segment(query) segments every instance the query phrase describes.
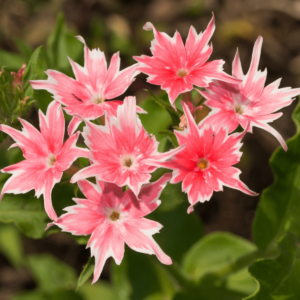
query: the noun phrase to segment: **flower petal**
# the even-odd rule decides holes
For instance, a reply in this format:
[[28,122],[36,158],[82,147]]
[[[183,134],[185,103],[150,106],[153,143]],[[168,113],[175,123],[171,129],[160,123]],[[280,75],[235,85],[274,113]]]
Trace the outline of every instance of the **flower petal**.
[[122,238],[130,248],[138,252],[149,254],[155,254],[160,261],[164,264],[168,265],[172,264],[171,258],[164,253],[160,247],[153,238],[152,235],[158,232],[162,227],[162,225],[156,222],[142,218],[137,219],[130,219],[125,222],[121,229],[121,234]]

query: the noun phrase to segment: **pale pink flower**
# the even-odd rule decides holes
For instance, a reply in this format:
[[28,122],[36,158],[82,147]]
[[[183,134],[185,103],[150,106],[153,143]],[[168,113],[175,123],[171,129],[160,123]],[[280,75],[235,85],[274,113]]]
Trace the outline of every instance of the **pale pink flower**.
[[98,181],[94,184],[86,180],[82,180],[78,182],[79,187],[87,199],[72,199],[78,204],[64,209],[67,213],[62,215],[56,222],[51,223],[48,227],[54,224],[58,226],[64,231],[72,233],[74,235],[91,235],[87,246],[91,248],[91,256],[95,256],[95,265],[93,283],[95,283],[99,278],[106,260],[110,257],[114,258],[115,262],[119,265],[123,259],[124,251],[124,242],[135,251],[148,254],[155,254],[162,263],[167,265],[172,264],[171,258],[165,254],[153,238],[152,235],[158,232],[163,227],[161,224],[151,220],[143,218],[157,208],[161,202],[158,198],[166,184],[171,178],[171,174],[167,173],[157,181],[143,186],[139,194],[139,202],[131,189],[122,194],[122,189],[115,184]]
[[256,41],[253,50],[252,59],[248,73],[244,76],[238,52],[238,50],[233,61],[232,68],[233,76],[242,80],[239,85],[217,81],[213,81],[209,86],[205,92],[198,90],[207,100],[205,104],[213,110],[210,113],[202,122],[210,124],[216,129],[223,125],[228,127],[230,133],[237,128],[239,124],[245,129],[249,121],[250,125],[248,131],[252,132],[252,127],[255,126],[266,130],[276,137],[286,151],[288,147],[281,135],[267,123],[277,120],[283,113],[273,113],[286,106],[290,105],[296,95],[300,94],[300,88],[292,89],[290,87],[279,89],[280,79],[275,81],[264,88],[264,86],[268,70],[258,71],[258,67],[263,38],[259,37]]
[[[115,53],[111,59],[110,66],[107,70],[107,63],[104,53],[98,49],[89,50],[81,36],[76,37],[84,44],[85,63],[83,67],[74,62],[69,58],[74,74],[76,79],[71,78],[60,72],[53,70],[47,70],[48,80],[35,80],[29,81],[34,89],[44,89],[53,94],[55,100],[66,106],[64,109],[68,114],[74,116],[69,125],[68,132],[70,136],[76,130],[82,119],[93,120],[101,116],[106,112],[111,115],[116,115],[116,109],[123,102],[118,100],[110,101],[105,101],[119,96],[124,93],[133,81],[135,76],[140,73],[136,70],[137,64],[131,66],[121,71],[120,70],[120,61],[119,52]],[[140,107],[138,112],[144,112]]]
[[54,185],[60,181],[64,170],[68,169],[71,165],[73,161],[79,157],[88,157],[89,150],[76,147],[76,144],[79,132],[73,135],[63,144],[64,132],[65,125],[63,113],[60,104],[54,100],[48,107],[46,116],[39,110],[40,132],[24,119],[19,119],[24,128],[21,132],[13,128],[6,125],[1,125],[0,129],[12,137],[17,142],[10,147],[21,147],[25,160],[10,166],[4,168],[1,172],[13,174],[6,182],[1,192],[1,199],[5,193],[22,194],[34,189],[37,197],[43,194],[45,209],[50,219],[55,220],[57,216],[52,206],[51,193]]
[[193,212],[193,205],[197,203],[206,201],[210,199],[214,191],[222,191],[224,185],[241,191],[252,196],[258,195],[249,189],[239,178],[241,171],[231,165],[238,163],[242,154],[239,150],[242,145],[241,140],[245,133],[235,133],[228,136],[227,129],[220,127],[217,132],[210,126],[206,124],[199,129],[191,113],[186,104],[182,102],[183,109],[187,119],[188,127],[183,131],[174,131],[180,145],[186,145],[184,150],[179,153],[171,160],[165,163],[165,166],[174,170],[171,183],[177,183],[182,181],[182,190],[188,194],[188,199],[191,205],[188,209],[188,213]]
[[117,117],[106,116],[105,126],[99,126],[87,121],[83,131],[85,142],[90,149],[90,160],[93,164],[85,168],[76,173],[71,179],[72,183],[88,177],[96,176],[101,180],[117,184],[119,186],[123,186],[128,185],[133,191],[137,195],[143,183],[148,183],[151,177],[151,173],[164,163],[163,162],[182,150],[184,146],[169,151],[164,153],[157,152],[158,143],[155,136],[150,136],[145,130],[136,114],[136,101],[135,97],[126,97],[122,105],[117,108]]
[[194,27],[190,26],[189,34],[185,46],[180,35],[177,31],[172,38],[165,33],[157,31],[153,24],[148,22],[144,25],[143,29],[148,30],[153,30],[155,39],[151,43],[151,50],[153,57],[143,55],[139,57],[136,56],[133,58],[139,62],[138,70],[148,75],[148,82],[157,85],[161,85],[161,88],[168,93],[171,104],[175,107],[174,103],[178,95],[192,90],[194,85],[201,87],[206,87],[214,79],[222,80],[227,82],[238,83],[238,80],[223,72],[224,60],[218,60],[207,62],[212,52],[212,45],[209,46],[208,43],[215,29],[214,15],[205,31],[198,35]]

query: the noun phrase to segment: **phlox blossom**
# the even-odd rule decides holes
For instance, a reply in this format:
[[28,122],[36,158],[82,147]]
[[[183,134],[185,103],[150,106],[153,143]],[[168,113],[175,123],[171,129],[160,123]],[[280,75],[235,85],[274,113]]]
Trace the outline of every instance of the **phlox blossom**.
[[172,157],[183,149],[185,145],[161,154],[157,151],[158,143],[155,136],[150,136],[142,125],[140,120],[136,114],[136,101],[135,97],[126,97],[122,105],[118,106],[117,111],[117,117],[106,115],[105,126],[99,126],[87,121],[83,131],[83,136],[85,140],[85,144],[90,148],[90,160],[92,164],[76,173],[71,179],[72,183],[88,177],[96,176],[101,180],[117,184],[119,186],[123,186],[128,185],[137,196],[143,183],[148,183],[151,177],[150,173],[154,171],[168,159]]
[[209,47],[208,43],[215,29],[214,16],[203,33],[197,34],[195,28],[191,26],[185,46],[178,31],[172,38],[165,33],[160,32],[149,22],[144,25],[143,29],[148,30],[153,30],[154,36],[155,37],[151,44],[152,57],[144,55],[138,57],[136,56],[133,58],[139,62],[138,70],[150,76],[146,81],[159,86],[168,93],[171,104],[175,107],[174,103],[178,95],[192,90],[194,85],[201,87],[207,87],[210,82],[214,79],[222,80],[227,82],[238,83],[238,80],[223,72],[224,60],[216,60],[207,62],[213,50],[211,44]]
[[185,144],[185,149],[179,153],[172,159],[165,163],[165,166],[174,170],[171,183],[177,183],[182,181],[182,190],[188,194],[188,200],[191,205],[188,209],[188,213],[193,212],[193,206],[198,202],[203,202],[210,199],[214,191],[222,191],[224,185],[241,191],[252,196],[258,195],[249,189],[239,178],[240,170],[231,166],[238,163],[242,154],[239,150],[242,145],[241,140],[245,133],[235,133],[228,136],[227,129],[221,127],[216,131],[209,125],[205,124],[198,127],[187,105],[183,101],[182,104],[187,121],[187,128],[183,131],[174,131],[180,145]]
[[288,87],[279,89],[281,78],[264,87],[268,70],[258,71],[258,67],[263,39],[260,36],[256,41],[254,47],[250,67],[246,75],[243,74],[239,55],[237,50],[232,66],[232,72],[233,76],[241,80],[239,84],[235,84],[218,81],[212,81],[206,91],[199,91],[207,100],[205,104],[212,109],[208,116],[202,121],[211,125],[216,129],[223,125],[228,127],[230,133],[237,128],[239,124],[245,129],[250,121],[250,126],[248,131],[252,131],[253,126],[261,128],[269,132],[276,137],[284,149],[287,150],[287,146],[281,135],[273,128],[268,124],[282,116],[282,112],[273,114],[273,113],[286,106],[290,105],[296,95],[300,94],[300,88],[292,89]]
[[12,137],[17,142],[10,147],[18,146],[22,149],[25,160],[2,169],[2,173],[8,173],[13,174],[4,185],[1,194],[1,199],[5,193],[22,194],[34,189],[37,197],[43,194],[45,209],[50,219],[56,220],[57,216],[52,206],[51,193],[54,185],[60,181],[64,170],[68,169],[71,165],[73,161],[80,157],[88,157],[89,150],[76,147],[79,132],[73,135],[63,143],[65,128],[65,123],[63,113],[60,104],[54,100],[48,107],[46,116],[39,110],[40,132],[24,119],[19,119],[24,128],[21,132],[13,128],[6,125],[0,125],[0,129]]
[[82,180],[78,182],[79,187],[87,199],[73,199],[77,205],[63,209],[68,212],[60,216],[56,222],[49,224],[49,226],[54,224],[60,227],[64,231],[72,233],[74,235],[91,235],[88,244],[91,250],[91,256],[95,256],[95,265],[93,283],[95,283],[99,278],[106,260],[110,257],[114,258],[115,262],[119,265],[123,259],[124,251],[124,242],[135,251],[148,254],[155,254],[162,263],[168,265],[172,263],[171,258],[165,254],[153,238],[152,235],[159,232],[162,227],[161,224],[151,220],[143,218],[157,208],[160,203],[159,197],[164,187],[171,177],[171,173],[167,173],[157,181],[143,186],[139,194],[139,202],[131,190],[127,190],[124,194],[121,187],[114,184],[100,181],[94,184],[86,180]]
[[[104,53],[98,49],[89,50],[83,38],[79,36],[77,37],[84,45],[84,58],[85,62],[84,67],[80,66],[69,58],[74,74],[76,79],[71,78],[60,72],[53,70],[47,70],[48,80],[31,80],[30,82],[33,88],[37,90],[44,89],[53,94],[55,100],[66,106],[64,109],[68,114],[74,116],[69,125],[68,131],[69,135],[74,133],[82,119],[93,120],[101,116],[106,112],[111,115],[116,115],[116,108],[123,102],[118,100],[110,101],[105,101],[119,96],[124,93],[133,81],[135,76],[140,73],[136,70],[137,64],[131,66],[121,71],[120,70],[120,61],[119,52],[115,53],[111,59],[110,66],[107,70],[107,63]],[[139,112],[144,112],[142,109],[138,108]]]

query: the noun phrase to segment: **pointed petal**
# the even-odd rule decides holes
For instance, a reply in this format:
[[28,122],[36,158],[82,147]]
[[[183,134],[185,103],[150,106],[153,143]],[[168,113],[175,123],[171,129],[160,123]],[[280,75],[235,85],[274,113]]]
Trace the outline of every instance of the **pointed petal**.
[[11,136],[16,142],[17,146],[21,148],[23,152],[24,157],[28,159],[34,159],[42,157],[46,157],[48,154],[48,147],[46,142],[44,138],[40,132],[29,123],[27,121],[20,118],[19,120],[23,126],[22,132],[15,129],[6,125],[1,124],[0,127],[1,130]]
[[223,67],[224,61],[222,60],[215,60],[206,63],[202,66],[199,68],[194,70],[188,75],[188,79],[191,84],[201,87],[207,87],[210,82],[214,79],[236,84],[240,83],[240,80],[233,77],[223,72]]
[[[87,46],[84,40],[81,36],[77,36],[77,39],[83,43],[84,45],[84,60],[85,62],[84,67],[86,71],[85,71],[89,76],[89,80],[92,87],[95,92],[96,92],[100,89],[104,86],[105,79],[107,74],[107,65],[105,57],[104,52],[100,51],[100,49],[94,49],[90,50]],[[76,74],[74,71],[75,75],[79,73],[77,72]]]
[[63,171],[69,168],[73,162],[74,161],[79,157],[82,157],[89,158],[89,151],[88,149],[76,147],[76,143],[79,135],[79,132],[77,132],[68,139],[66,141],[58,154],[56,158],[55,168],[56,168],[61,171]]
[[79,125],[82,121],[82,118],[74,116],[73,117],[68,126],[68,135],[71,136],[75,132]]
[[105,222],[105,219],[96,211],[87,206],[84,205],[85,202],[89,202],[89,200],[82,200],[81,203],[73,206],[70,206],[64,209],[64,210],[68,212],[60,216],[54,223],[56,225],[62,229],[62,231],[69,232],[74,235],[89,235],[93,233],[96,229],[98,225]]
[[39,109],[40,130],[47,143],[50,153],[55,154],[59,152],[61,148],[63,143],[65,124],[64,118],[60,104],[54,100],[48,105],[46,116]]
[[235,77],[241,80],[242,80],[244,76],[239,55],[238,49],[237,49],[232,65],[232,73],[233,77]]
[[185,47],[187,55],[188,65],[189,69],[195,69],[200,67],[207,61],[210,56],[212,52],[212,46],[208,46],[208,43],[212,36],[214,32],[215,28],[215,19],[213,15],[207,27],[203,33],[202,32],[198,35],[194,27],[191,26],[189,32]]
[[99,203],[100,199],[100,197],[102,194],[102,190],[100,185],[98,184],[94,184],[91,182],[87,180],[79,180],[78,183],[78,185],[81,191],[85,196],[87,199],[96,203]]
[[121,237],[117,228],[111,224],[107,223],[104,223],[99,225],[93,233],[87,245],[91,248],[91,256],[95,256],[95,263],[94,276],[92,284],[96,282],[99,278],[103,269],[104,264],[109,256],[113,257],[115,261],[119,266],[123,258],[124,254],[124,242]]
[[138,252],[149,254],[155,254],[162,263],[168,265],[173,263],[170,257],[166,255],[155,241],[152,236],[154,234],[158,232],[162,227],[162,225],[156,222],[142,218],[137,219],[130,219],[126,221],[121,229],[121,234],[122,238],[126,243],[129,247]]

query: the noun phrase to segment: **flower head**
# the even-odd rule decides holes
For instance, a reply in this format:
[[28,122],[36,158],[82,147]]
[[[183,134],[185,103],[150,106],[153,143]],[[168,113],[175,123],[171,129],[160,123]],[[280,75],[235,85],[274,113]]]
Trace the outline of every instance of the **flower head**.
[[213,81],[209,86],[205,92],[198,90],[207,100],[205,104],[212,109],[209,115],[202,122],[210,124],[216,129],[223,125],[228,127],[230,133],[237,128],[239,124],[245,129],[250,122],[248,131],[252,131],[252,127],[255,126],[266,130],[276,137],[286,151],[288,147],[281,135],[273,128],[268,124],[280,117],[282,113],[271,114],[290,104],[295,96],[300,94],[300,88],[296,89],[286,88],[279,89],[280,79],[279,79],[265,87],[264,86],[267,74],[266,69],[262,72],[258,71],[258,67],[263,38],[259,37],[256,41],[253,50],[252,59],[248,73],[244,76],[238,52],[238,50],[233,61],[232,72],[234,77],[243,80],[238,84],[234,84],[217,81]]
[[182,181],[182,190],[188,194],[188,199],[191,205],[188,210],[188,214],[193,211],[193,205],[199,202],[203,202],[210,199],[214,191],[222,191],[224,185],[241,191],[249,195],[255,196],[257,194],[249,189],[239,178],[240,170],[231,166],[239,162],[242,153],[239,150],[242,145],[240,141],[245,133],[236,133],[228,136],[227,131],[224,127],[220,127],[217,132],[210,126],[206,124],[199,129],[191,113],[186,104],[182,102],[183,107],[187,120],[187,128],[183,131],[175,131],[176,136],[180,145],[185,144],[185,149],[179,153],[172,159],[166,163],[166,167],[173,169],[173,175],[171,183],[177,183]]
[[68,169],[74,160],[80,157],[88,157],[89,150],[75,147],[79,132],[73,135],[63,143],[65,123],[61,107],[58,102],[53,101],[48,107],[46,116],[39,110],[40,132],[28,122],[20,118],[20,122],[24,126],[21,132],[13,128],[6,125],[1,125],[0,129],[12,137],[17,142],[10,147],[18,146],[22,149],[25,160],[10,166],[4,168],[1,172],[13,174],[4,185],[1,194],[1,199],[5,193],[22,194],[34,189],[38,198],[43,193],[45,209],[49,217],[54,221],[57,217],[52,205],[51,194],[54,185],[60,181],[64,170]]
[[23,63],[22,67],[19,69],[17,73],[13,72],[11,72],[11,76],[12,74],[14,78],[12,84],[13,87],[16,88],[19,86],[21,89],[22,91],[23,89],[23,77],[26,65],[27,64]]
[[192,90],[194,85],[201,87],[206,87],[214,79],[222,80],[227,82],[236,83],[240,81],[222,72],[224,60],[218,60],[207,62],[212,52],[212,45],[209,46],[208,43],[215,29],[214,20],[214,15],[205,31],[198,35],[194,27],[190,26],[189,35],[184,46],[181,36],[177,31],[172,38],[165,33],[159,32],[150,22],[146,23],[143,29],[148,30],[153,30],[155,39],[152,41],[151,50],[153,57],[143,55],[139,57],[134,57],[139,63],[138,70],[148,75],[148,82],[158,85],[168,93],[171,104],[175,107],[174,102],[179,94]]
[[77,37],[84,45],[85,63],[83,67],[69,59],[76,79],[71,78],[60,72],[53,70],[47,70],[48,80],[35,80],[29,81],[34,89],[44,89],[53,94],[55,100],[66,106],[65,108],[66,112],[74,117],[69,126],[68,131],[69,135],[73,133],[77,128],[82,119],[91,120],[95,119],[101,116],[106,112],[111,115],[116,115],[116,110],[118,105],[122,104],[122,101],[105,101],[119,96],[124,93],[133,81],[135,76],[140,72],[136,70],[137,64],[131,66],[121,71],[119,70],[120,66],[120,62],[119,51],[113,55],[108,70],[104,53],[98,49],[89,50],[82,37]]
[[75,235],[91,235],[88,245],[91,249],[91,255],[95,257],[95,266],[93,283],[98,280],[102,271],[104,264],[108,257],[112,256],[118,265],[121,263],[124,253],[124,242],[135,251],[148,254],[155,254],[160,261],[165,264],[172,264],[171,258],[165,254],[153,238],[152,235],[159,232],[163,225],[142,217],[150,213],[158,207],[160,203],[159,197],[166,184],[171,179],[171,174],[169,173],[164,175],[157,181],[143,186],[139,194],[139,202],[131,189],[122,194],[122,189],[114,184],[98,181],[94,184],[86,180],[82,180],[78,182],[79,187],[87,199],[74,199],[77,205],[65,208],[66,214],[63,215],[55,222],[48,225],[50,226],[54,224],[60,227],[63,231],[70,232]]
[[170,158],[184,148],[183,146],[164,153],[157,152],[158,143],[154,136],[150,136],[145,130],[136,114],[136,101],[135,97],[126,97],[123,104],[117,108],[117,118],[112,116],[106,116],[105,126],[99,126],[87,121],[83,131],[85,142],[90,149],[90,159],[92,165],[81,170],[72,177],[71,182],[75,182],[88,177],[96,176],[101,180],[117,184],[119,186],[123,186],[128,185],[137,196],[142,184],[149,182],[152,172],[162,165],[165,160]]

